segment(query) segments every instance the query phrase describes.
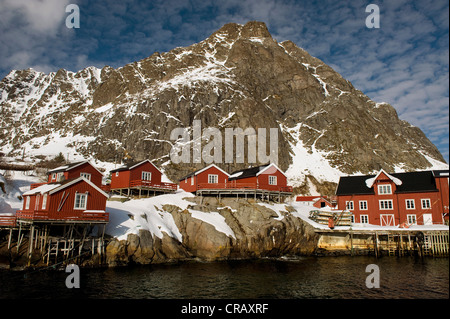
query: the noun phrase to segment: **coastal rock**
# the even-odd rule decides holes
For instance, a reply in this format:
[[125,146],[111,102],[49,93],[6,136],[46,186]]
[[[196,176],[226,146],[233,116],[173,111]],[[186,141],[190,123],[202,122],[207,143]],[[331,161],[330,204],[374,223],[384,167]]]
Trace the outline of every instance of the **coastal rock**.
[[[173,216],[174,221],[182,236],[182,242],[164,233],[162,238],[153,235],[147,230],[140,230],[138,235],[129,233],[126,240],[112,240],[107,247],[107,263],[111,266],[118,266],[131,263],[144,264],[160,263],[191,259],[209,261],[233,259],[245,259],[269,257],[280,257],[288,255],[312,255],[316,250],[319,237],[314,231],[313,227],[291,213],[293,209],[288,205],[278,204],[278,211],[274,211],[269,205],[253,200],[225,198],[220,201],[216,198],[203,198],[195,197],[190,199],[192,203],[187,210],[173,205],[164,205],[163,208]],[[232,233],[227,233],[215,225],[194,216],[192,212],[199,212],[207,216],[222,219]]]

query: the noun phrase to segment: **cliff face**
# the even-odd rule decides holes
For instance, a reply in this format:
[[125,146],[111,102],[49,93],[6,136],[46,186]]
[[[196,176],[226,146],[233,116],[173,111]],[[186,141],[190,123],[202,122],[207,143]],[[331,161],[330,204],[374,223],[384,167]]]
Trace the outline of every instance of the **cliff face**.
[[[288,255],[311,255],[315,252],[319,236],[314,231],[312,226],[289,212],[294,210],[286,204],[278,213],[270,208],[261,205],[251,200],[222,199],[220,203],[214,198],[204,198],[200,205],[200,198],[193,198],[188,210],[170,204],[162,206],[165,211],[170,213],[181,235],[181,241],[163,232],[161,238],[155,236],[148,230],[140,230],[138,234],[128,234],[126,240],[113,239],[106,248],[106,261],[110,267],[133,263],[141,264],[158,263],[188,259],[197,259],[209,261],[217,260],[271,257],[280,257]],[[209,219],[215,219],[216,223],[205,222]]]
[[[169,156],[172,146],[182,145],[169,137],[175,127],[190,127],[191,139],[193,120],[201,120],[202,128],[215,127],[223,133],[226,128],[276,128],[278,132],[278,163],[280,168],[287,171],[291,185],[305,187],[309,175],[309,182],[321,187],[327,182],[337,182],[340,175],[357,172],[370,173],[382,168],[389,171],[427,169],[436,164],[447,167],[441,154],[419,128],[399,119],[394,108],[388,104],[374,102],[322,61],[309,55],[306,51],[289,41],[279,43],[272,38],[264,23],[250,22],[244,25],[227,24],[203,41],[184,48],[177,48],[165,53],[155,53],[149,57],[116,69],[106,66],[101,69],[90,67],[75,73],[63,70],[48,75],[31,70],[13,71],[0,82],[0,150],[10,156],[24,155],[30,158],[56,150],[75,157],[91,158],[105,162],[119,162],[126,157],[134,160],[151,159],[164,169],[169,178],[176,180],[195,169],[203,168],[206,163],[172,163]],[[244,163],[217,164],[230,171],[261,163],[249,163],[246,156]]]

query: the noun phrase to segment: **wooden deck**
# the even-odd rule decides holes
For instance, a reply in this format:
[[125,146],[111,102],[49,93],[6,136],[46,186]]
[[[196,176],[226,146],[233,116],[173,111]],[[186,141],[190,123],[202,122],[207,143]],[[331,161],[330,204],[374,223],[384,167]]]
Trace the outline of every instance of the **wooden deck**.
[[227,197],[232,196],[250,198],[254,197],[255,201],[258,198],[281,202],[282,198],[292,195],[292,186],[283,187],[272,185],[265,185],[264,187],[260,187],[256,184],[250,183],[246,184],[242,183],[218,183],[214,184],[197,184],[196,196],[213,195],[220,197],[222,196]]
[[172,183],[167,183],[163,182],[155,184],[150,181],[144,180],[134,180],[130,182],[129,187],[117,188],[111,188],[111,192],[123,196],[131,197],[136,196],[140,198],[143,196],[147,197],[162,194],[169,193],[173,193],[177,191],[179,185]]

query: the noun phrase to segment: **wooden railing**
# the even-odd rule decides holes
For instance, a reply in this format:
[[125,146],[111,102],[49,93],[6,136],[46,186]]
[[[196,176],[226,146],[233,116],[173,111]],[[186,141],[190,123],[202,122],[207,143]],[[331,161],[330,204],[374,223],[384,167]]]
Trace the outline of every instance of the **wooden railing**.
[[177,190],[177,184],[172,183],[168,183],[162,182],[157,184],[147,180],[134,180],[130,182],[130,186],[133,187],[144,187],[155,188],[173,190]]
[[78,213],[69,211],[64,213],[64,211],[55,213],[56,212],[52,212],[37,210],[33,211],[17,211],[16,216],[18,219],[41,220],[64,220],[85,221],[109,221],[109,213],[102,211],[81,211]]
[[16,216],[6,215],[0,215],[0,226],[15,226],[16,224]]
[[263,185],[264,186],[253,183],[198,183],[197,186],[197,190],[208,189],[234,189],[257,190],[263,190],[279,192],[292,192],[292,186]]

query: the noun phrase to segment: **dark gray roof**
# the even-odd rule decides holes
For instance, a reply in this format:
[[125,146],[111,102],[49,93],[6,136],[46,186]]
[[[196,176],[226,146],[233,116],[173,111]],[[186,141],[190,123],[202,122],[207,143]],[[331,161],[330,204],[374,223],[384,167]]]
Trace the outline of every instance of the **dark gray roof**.
[[[397,186],[396,193],[425,192],[430,192],[437,191],[434,175],[432,171],[423,171],[419,172],[393,173],[391,175],[401,180],[403,185]],[[376,176],[377,175],[366,175],[364,176],[351,176],[341,177],[336,191],[336,195],[349,195],[370,194],[374,194],[374,188],[368,188],[365,181]]]
[[[234,180],[251,177],[255,177],[259,172],[271,164],[266,164],[264,165],[258,166],[245,169],[236,171],[230,174],[230,176],[229,181]],[[238,173],[243,173],[239,175],[234,177],[231,176],[238,174],[236,173]]]

